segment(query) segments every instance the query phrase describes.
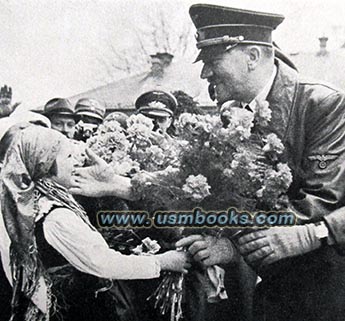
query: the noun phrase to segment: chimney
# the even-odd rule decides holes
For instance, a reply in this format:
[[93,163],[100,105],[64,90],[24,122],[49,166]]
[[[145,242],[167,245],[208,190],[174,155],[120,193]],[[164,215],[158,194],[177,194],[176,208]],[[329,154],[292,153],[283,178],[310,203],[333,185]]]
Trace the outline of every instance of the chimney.
[[169,66],[174,56],[168,53],[155,53],[157,54],[150,55],[151,59],[151,75],[155,78],[162,78],[164,73],[165,68]]
[[319,38],[320,45],[320,49],[317,54],[317,56],[324,56],[328,55],[327,46],[328,37],[324,36],[323,36]]

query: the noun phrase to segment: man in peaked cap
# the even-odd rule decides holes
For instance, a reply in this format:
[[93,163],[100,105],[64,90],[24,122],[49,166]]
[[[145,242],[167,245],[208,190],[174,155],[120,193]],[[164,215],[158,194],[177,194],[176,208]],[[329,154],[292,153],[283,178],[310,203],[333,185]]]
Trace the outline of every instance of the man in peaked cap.
[[104,119],[106,110],[105,108],[98,100],[90,98],[82,98],[77,101],[75,108],[75,114],[79,117],[79,121],[77,125],[77,131],[75,137],[76,140],[82,141],[86,141],[97,129]]
[[43,114],[48,117],[51,123],[51,128],[56,130],[60,132],[70,139],[74,137],[75,132],[75,128],[77,117],[75,114],[73,106],[68,99],[60,98],[54,98],[45,103]]
[[[275,134],[283,141],[288,162],[293,174],[293,182],[288,192],[291,210],[297,214],[297,225],[289,227],[273,227],[269,229],[249,232],[238,239],[237,248],[246,262],[259,272],[262,281],[255,287],[254,302],[254,321],[343,320],[345,311],[345,280],[345,258],[340,254],[345,243],[344,230],[345,213],[337,208],[344,204],[345,158],[345,93],[316,81],[311,82],[301,78],[289,60],[275,49],[272,42],[272,32],[285,18],[280,15],[209,5],[193,5],[190,9],[190,15],[197,29],[197,48],[201,50],[196,60],[204,63],[200,78],[208,80],[211,93],[220,105],[230,100],[233,106],[245,106],[250,110],[255,110],[257,102],[267,101],[273,114],[267,131]],[[236,258],[237,249],[230,242],[223,239],[216,239],[211,242],[195,235],[179,241],[176,246],[187,246],[195,260],[206,266],[231,262],[236,266],[243,268]],[[243,288],[243,280],[250,280],[250,275],[247,270],[244,279],[239,272],[239,289]],[[248,297],[251,292],[250,286],[234,293]]]
[[154,123],[154,131],[157,131],[164,135],[166,135],[173,124],[174,117],[174,113],[177,107],[177,101],[175,97],[171,94],[164,91],[158,90],[152,90],[154,91],[149,91],[139,96],[136,101],[135,105],[137,112],[142,114],[152,119]]

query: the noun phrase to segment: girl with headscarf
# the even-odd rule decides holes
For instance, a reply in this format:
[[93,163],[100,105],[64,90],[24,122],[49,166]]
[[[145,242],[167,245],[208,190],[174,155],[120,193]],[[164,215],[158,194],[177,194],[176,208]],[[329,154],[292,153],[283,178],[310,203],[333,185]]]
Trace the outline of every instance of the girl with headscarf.
[[[17,132],[33,124],[46,127],[50,127],[50,122],[48,118],[35,112],[29,111],[19,111],[17,108],[10,116],[0,119],[0,172],[6,152],[13,138]],[[0,280],[1,288],[0,305],[2,308],[0,312],[0,320],[10,320],[10,305],[12,293],[11,283],[12,284],[9,253],[10,241],[4,223],[0,207],[0,254],[1,258],[0,267]],[[1,205],[1,198],[0,203]]]
[[13,283],[12,316],[11,320],[48,320],[60,319],[74,321],[82,320],[103,321],[120,320],[115,312],[118,299],[107,295],[111,282],[106,285],[105,280],[128,279],[146,279],[158,277],[161,270],[185,271],[189,266],[185,252],[172,251],[152,256],[127,256],[110,249],[102,237],[90,223],[84,211],[67,190],[72,184],[72,174],[75,164],[71,146],[67,139],[57,131],[31,126],[20,131],[7,151],[1,174],[1,205],[4,222],[11,241],[10,255]]

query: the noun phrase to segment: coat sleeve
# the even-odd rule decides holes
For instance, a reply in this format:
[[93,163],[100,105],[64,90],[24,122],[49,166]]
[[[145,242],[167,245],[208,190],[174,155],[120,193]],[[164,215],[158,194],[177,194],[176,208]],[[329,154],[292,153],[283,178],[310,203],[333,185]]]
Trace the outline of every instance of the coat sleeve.
[[345,210],[334,212],[333,211],[344,205],[345,195],[345,102],[345,95],[337,91],[333,91],[323,99],[316,100],[311,103],[306,111],[306,132],[305,145],[300,171],[300,179],[298,192],[291,202],[298,216],[300,222],[325,220],[336,242],[345,246]]

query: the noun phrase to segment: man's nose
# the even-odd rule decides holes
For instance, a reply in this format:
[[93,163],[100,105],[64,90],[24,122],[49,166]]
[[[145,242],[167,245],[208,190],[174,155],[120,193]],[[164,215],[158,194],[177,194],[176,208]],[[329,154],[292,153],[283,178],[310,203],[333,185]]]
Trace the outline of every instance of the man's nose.
[[205,63],[202,69],[200,77],[203,79],[206,79],[212,76],[213,74],[212,70],[209,65]]
[[66,133],[70,131],[71,130],[70,125],[66,124],[63,124],[63,129],[62,127],[63,132],[67,132]]

